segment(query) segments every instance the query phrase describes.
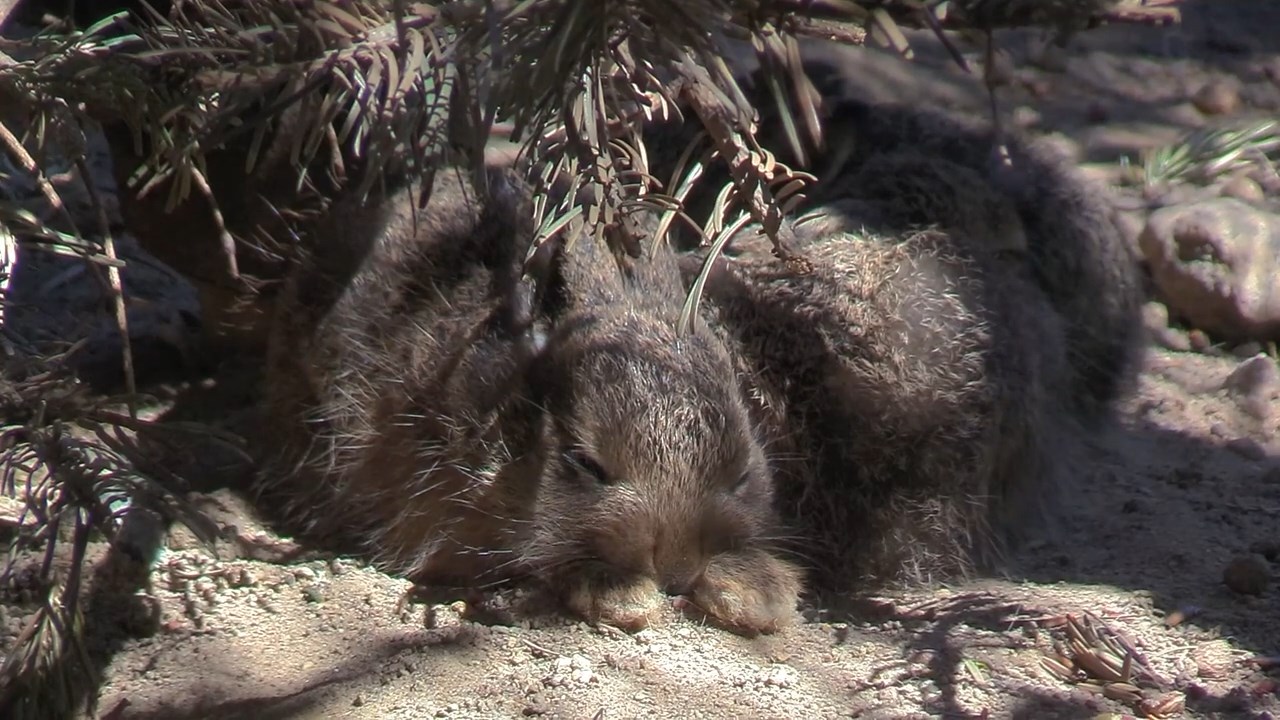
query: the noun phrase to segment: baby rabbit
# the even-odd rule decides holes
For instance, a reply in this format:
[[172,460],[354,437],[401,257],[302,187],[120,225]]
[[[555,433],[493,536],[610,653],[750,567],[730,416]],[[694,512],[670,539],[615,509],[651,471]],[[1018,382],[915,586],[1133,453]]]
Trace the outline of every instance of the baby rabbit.
[[674,327],[685,294],[673,252],[662,248],[654,257],[618,260],[591,238],[545,244],[534,259],[546,278],[535,299],[521,291],[522,262],[532,232],[525,189],[511,173],[493,168],[480,188],[448,169],[438,172],[427,206],[416,211],[414,194],[404,188],[365,205],[344,200],[287,282],[275,324],[267,372],[266,407],[283,449],[264,485],[289,501],[289,510],[316,534],[355,538],[380,566],[422,583],[474,587],[530,576],[557,591],[568,608],[586,618],[638,629],[648,623],[664,594],[684,596],[688,606],[728,628],[749,634],[774,631],[792,620],[802,579],[799,569],[781,557],[770,469],[737,382],[734,362],[720,338],[705,328],[678,338]]
[[[706,317],[732,335],[754,381],[755,414],[774,447],[783,516],[804,534],[816,589],[844,592],[875,583],[930,580],[964,573],[998,559],[1006,540],[1052,488],[1058,444],[1071,442],[1060,405],[1067,379],[1064,329],[1043,294],[1029,281],[949,235],[936,231],[885,236],[826,228],[799,219],[796,247],[813,266],[807,273],[773,258],[768,240],[744,230],[734,241],[735,254],[719,260],[705,288]],[[682,265],[688,282],[699,272],[703,256],[690,254]]]
[[[1141,273],[1135,253],[1125,241],[1114,209],[1102,192],[1045,143],[1014,135],[1005,138],[1010,163],[997,162],[993,134],[985,125],[916,106],[865,102],[843,88],[839,69],[824,61],[809,59],[803,65],[818,90],[826,145],[802,166],[785,140],[784,128],[758,74],[743,74],[742,87],[762,113],[758,141],[791,167],[806,170],[818,178],[800,211],[839,215],[843,207],[869,228],[890,235],[909,229],[941,228],[964,243],[978,243],[1022,264],[1065,324],[1070,373],[1066,408],[1081,421],[1091,425],[1108,418],[1115,399],[1130,388],[1136,376],[1141,352],[1140,316],[1143,299]],[[648,132],[652,173],[666,179],[695,131],[674,122],[656,123]],[[727,172],[715,164],[689,200],[691,215],[702,223]]]
[[[1093,424],[1106,418],[1114,400],[1136,373],[1139,271],[1105,200],[1061,161],[1037,145],[1014,139],[1012,169],[993,164],[991,135],[975,127],[915,108],[866,104],[840,94],[831,68],[810,61],[806,67],[823,94],[827,149],[804,168],[820,178],[794,222],[794,247],[813,268],[777,261],[757,228],[742,229],[712,268],[704,291],[706,320],[729,336],[743,362],[754,413],[772,451],[783,517],[804,536],[815,589],[842,592],[878,583],[938,579],[993,565],[1023,530],[1041,527]],[[664,122],[649,129],[652,172],[665,178],[692,133]],[[766,113],[761,122],[760,143],[795,168],[778,119]],[[704,222],[724,174],[714,171],[688,201],[692,218]],[[707,251],[699,249],[681,260],[687,285],[701,272]],[[754,78],[745,87],[760,96]]]

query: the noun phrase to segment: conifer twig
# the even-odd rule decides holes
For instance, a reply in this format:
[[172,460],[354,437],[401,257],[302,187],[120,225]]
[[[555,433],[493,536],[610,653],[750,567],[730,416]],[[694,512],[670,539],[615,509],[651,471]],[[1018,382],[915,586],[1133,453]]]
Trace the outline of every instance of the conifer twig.
[[81,239],[78,228],[65,204],[57,191],[34,159],[23,146],[21,142],[4,123],[0,120],[0,142],[16,162],[33,177],[41,193],[57,213],[61,215],[78,241]]
[[76,159],[75,164],[82,183],[85,187],[96,212],[104,253],[112,263],[107,268],[107,276],[111,292],[116,324],[121,340],[122,365],[125,376],[127,408],[131,417],[137,417],[136,397],[137,391],[132,345],[128,327],[127,311],[122,282],[114,241],[104,204],[96,186],[93,182],[86,162],[82,157]]

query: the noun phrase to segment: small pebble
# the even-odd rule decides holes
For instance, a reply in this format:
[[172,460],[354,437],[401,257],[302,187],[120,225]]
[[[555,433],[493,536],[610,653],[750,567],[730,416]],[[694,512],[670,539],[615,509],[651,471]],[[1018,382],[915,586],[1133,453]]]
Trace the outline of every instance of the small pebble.
[[1264,352],[1260,343],[1253,341],[1248,341],[1235,346],[1231,351],[1234,356],[1243,360],[1247,360]]
[[1144,323],[1149,329],[1163,328],[1169,326],[1169,314],[1168,307],[1162,303],[1157,301],[1151,301],[1144,304],[1142,312]]
[[1162,303],[1153,301],[1145,304],[1143,308],[1143,322],[1150,340],[1167,349],[1176,351],[1185,352],[1191,349],[1191,343],[1186,333],[1169,326],[1168,308]]
[[1223,581],[1232,591],[1245,595],[1262,595],[1266,590],[1270,581],[1270,569],[1265,559],[1255,554],[1236,557],[1228,564],[1223,574]]
[[1228,376],[1223,383],[1223,388],[1234,393],[1243,394],[1249,394],[1257,392],[1269,392],[1280,388],[1280,370],[1275,361],[1265,354],[1258,353],[1240,363]]
[[1203,353],[1211,348],[1212,343],[1207,334],[1198,329],[1192,329],[1187,334],[1191,348],[1197,352]]
[[1265,354],[1258,353],[1240,363],[1223,382],[1223,388],[1235,396],[1242,410],[1254,418],[1265,422],[1270,420],[1274,411],[1273,397],[1280,392],[1280,370],[1274,360]]
[[1223,184],[1221,189],[1224,196],[1231,197],[1253,204],[1259,204],[1265,202],[1265,193],[1259,184],[1250,178],[1242,176],[1237,176]]
[[1239,90],[1232,82],[1222,79],[1214,79],[1206,83],[1191,97],[1191,101],[1199,111],[1207,115],[1225,115],[1233,113],[1242,105]]
[[1024,105],[1020,105],[1013,110],[1012,115],[1013,124],[1018,127],[1024,129],[1031,128],[1037,126],[1041,123],[1042,119],[1041,115],[1034,108]]

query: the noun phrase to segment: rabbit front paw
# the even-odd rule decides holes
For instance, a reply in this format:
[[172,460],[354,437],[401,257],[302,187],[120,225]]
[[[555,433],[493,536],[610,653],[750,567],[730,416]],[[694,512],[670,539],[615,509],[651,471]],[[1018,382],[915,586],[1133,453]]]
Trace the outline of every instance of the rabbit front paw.
[[584,578],[573,580],[567,592],[566,603],[569,609],[590,622],[600,622],[618,627],[628,631],[636,631],[646,628],[661,605],[661,594],[653,579],[642,577],[623,581],[599,578]]
[[714,558],[697,584],[684,608],[732,631],[750,636],[775,632],[795,621],[797,604],[802,585],[802,573],[795,566],[762,550],[721,555]]

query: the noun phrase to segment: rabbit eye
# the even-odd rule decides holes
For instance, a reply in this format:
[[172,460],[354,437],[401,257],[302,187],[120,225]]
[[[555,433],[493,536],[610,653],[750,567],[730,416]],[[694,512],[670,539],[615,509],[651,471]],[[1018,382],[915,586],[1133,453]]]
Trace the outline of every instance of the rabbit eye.
[[612,484],[612,480],[599,462],[584,450],[574,449],[564,453],[565,460],[576,470],[602,484]]
[[752,477],[752,473],[749,470],[742,473],[730,488],[730,493],[739,493],[748,486]]

